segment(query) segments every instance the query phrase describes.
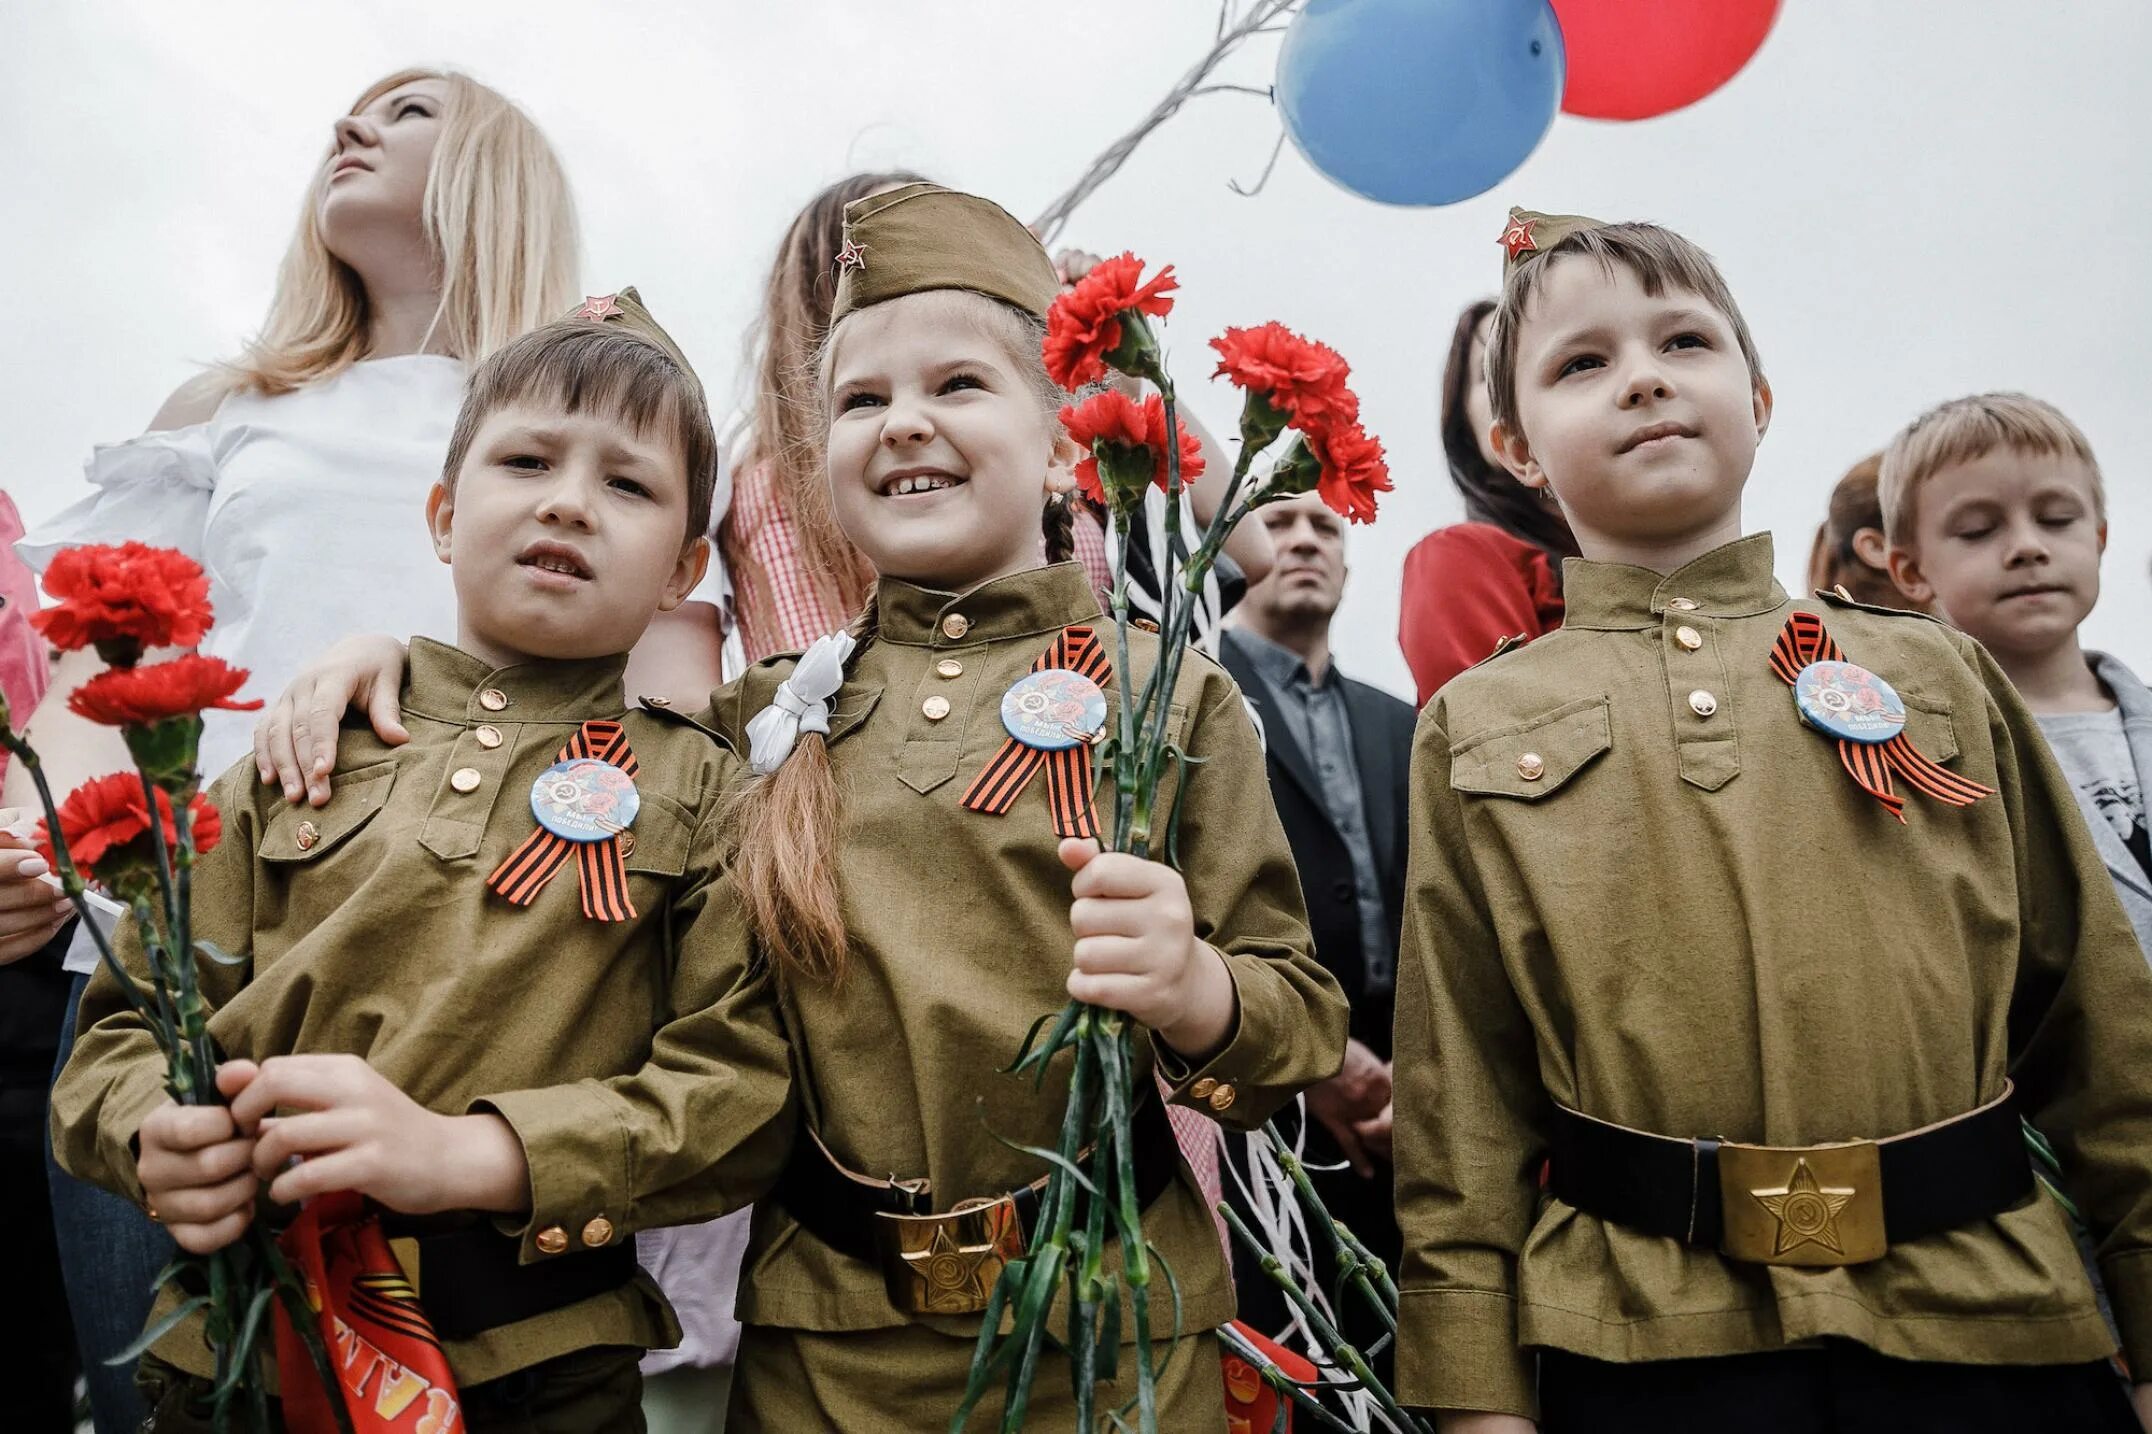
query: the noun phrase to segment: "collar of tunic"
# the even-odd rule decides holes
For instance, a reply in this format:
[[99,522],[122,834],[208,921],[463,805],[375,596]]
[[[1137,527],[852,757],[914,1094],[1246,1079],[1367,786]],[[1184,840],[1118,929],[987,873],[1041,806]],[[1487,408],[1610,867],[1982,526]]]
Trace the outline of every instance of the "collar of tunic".
[[627,661],[626,654],[587,659],[538,660],[500,668],[453,646],[419,636],[410,640],[404,706],[411,713],[453,723],[499,721],[526,722],[571,722],[618,715],[626,708],[623,680]]
[[1022,571],[994,579],[960,595],[886,578],[878,582],[875,598],[879,641],[910,646],[946,646],[1053,632],[1072,624],[1099,621],[1103,612],[1081,564],[1069,562]]
[[1565,626],[1574,629],[1625,631],[1658,627],[1667,612],[1693,612],[1708,618],[1743,618],[1771,612],[1785,604],[1788,596],[1773,576],[1774,552],[1771,534],[1762,531],[1714,549],[1669,574],[1625,564],[1569,559],[1564,564]]

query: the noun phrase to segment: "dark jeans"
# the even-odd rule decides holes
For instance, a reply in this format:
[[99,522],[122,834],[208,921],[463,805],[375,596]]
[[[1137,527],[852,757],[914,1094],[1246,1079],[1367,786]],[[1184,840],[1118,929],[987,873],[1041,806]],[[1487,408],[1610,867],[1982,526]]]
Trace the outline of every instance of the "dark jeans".
[[[49,1175],[52,1212],[73,1323],[91,1401],[96,1434],[137,1434],[148,1412],[136,1388],[133,1369],[107,1363],[143,1332],[153,1303],[152,1282],[177,1250],[162,1228],[129,1202],[66,1174],[51,1162],[48,1141],[45,1162]],[[75,976],[61,1033],[55,1080],[74,1044],[76,1012],[88,977]]]
[[65,1298],[54,1219],[45,1178],[50,1073],[69,984],[57,951],[50,946],[0,966],[0,1230],[7,1231],[9,1304],[17,1313],[9,1323],[8,1352],[0,1367],[10,1371],[0,1424],[27,1434],[65,1434],[72,1429],[77,1356],[71,1331],[62,1315]]
[[[470,1434],[643,1434],[646,1428],[640,1406],[642,1386],[638,1363],[644,1351],[625,1347],[592,1347],[459,1391],[463,1417],[455,1429]],[[187,1375],[152,1355],[143,1358],[139,1377],[144,1396],[153,1411],[147,1430],[154,1434],[212,1434],[207,1396],[211,1387],[209,1380]],[[272,1421],[281,1431],[283,1424],[272,1403]]]
[[1961,1365],[1894,1360],[1849,1342],[1829,1341],[1821,1347],[1715,1358],[1613,1364],[1551,1349],[1540,1352],[1541,1434],[1624,1434],[1628,1431],[1760,1434],[2105,1434],[2142,1434],[2124,1385],[2109,1362],[2061,1366]]

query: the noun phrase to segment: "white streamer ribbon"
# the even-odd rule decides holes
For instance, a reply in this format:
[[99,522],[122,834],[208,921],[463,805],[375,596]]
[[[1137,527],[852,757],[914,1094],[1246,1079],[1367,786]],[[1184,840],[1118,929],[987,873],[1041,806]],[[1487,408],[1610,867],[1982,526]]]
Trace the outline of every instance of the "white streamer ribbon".
[[800,658],[791,676],[781,683],[771,703],[748,722],[746,731],[750,741],[750,764],[754,773],[765,776],[775,771],[790,754],[801,732],[829,734],[830,699],[842,684],[845,664],[856,645],[851,634],[839,631],[817,639]]

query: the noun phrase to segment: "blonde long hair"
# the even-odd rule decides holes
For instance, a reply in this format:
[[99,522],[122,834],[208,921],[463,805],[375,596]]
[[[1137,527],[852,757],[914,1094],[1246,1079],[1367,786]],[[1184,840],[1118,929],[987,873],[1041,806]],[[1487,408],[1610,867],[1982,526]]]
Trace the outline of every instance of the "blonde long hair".
[[[352,104],[354,114],[394,88],[419,80],[439,81],[448,89],[441,129],[429,167],[420,215],[441,283],[432,332],[447,353],[474,365],[510,339],[564,313],[574,302],[580,266],[577,222],[565,174],[545,137],[525,114],[498,92],[456,72],[412,67],[377,81]],[[368,355],[368,300],[359,275],[330,251],[320,228],[319,203],[328,168],[324,162],[308,188],[296,234],[280,268],[276,291],[261,331],[240,356],[221,367],[231,388],[282,394],[334,376]]]

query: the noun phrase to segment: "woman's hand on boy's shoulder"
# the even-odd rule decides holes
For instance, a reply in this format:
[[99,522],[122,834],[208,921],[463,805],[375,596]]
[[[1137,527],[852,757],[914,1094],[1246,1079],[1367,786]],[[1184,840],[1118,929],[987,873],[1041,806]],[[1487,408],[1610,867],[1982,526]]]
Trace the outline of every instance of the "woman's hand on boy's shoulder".
[[300,672],[260,717],[254,731],[255,765],[262,784],[280,786],[286,801],[325,805],[331,794],[329,775],[334,766],[341,720],[348,707],[361,706],[379,740],[390,746],[401,745],[410,736],[401,723],[400,690],[408,654],[400,640],[380,634],[365,634],[342,639]]

